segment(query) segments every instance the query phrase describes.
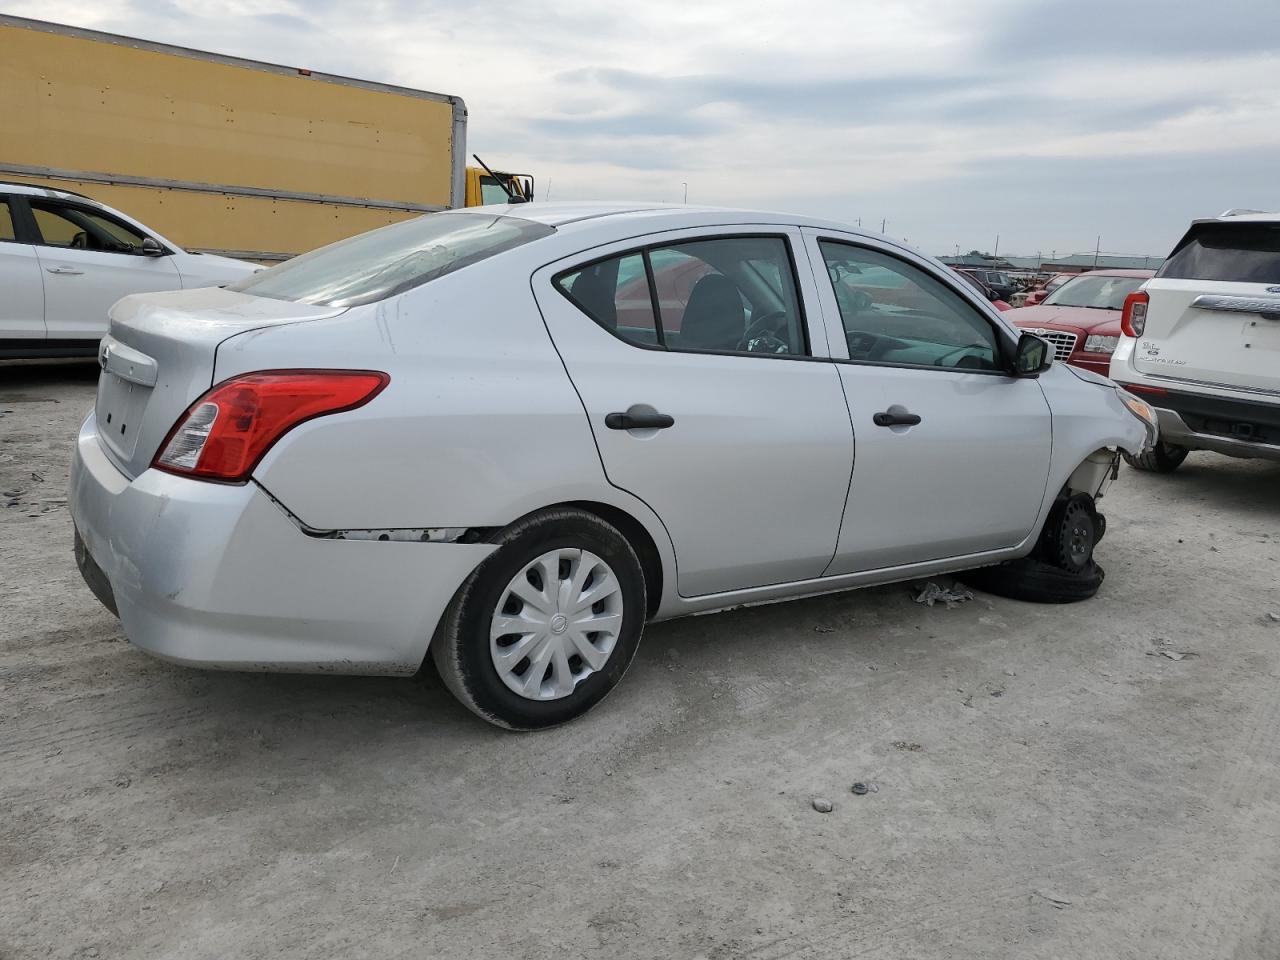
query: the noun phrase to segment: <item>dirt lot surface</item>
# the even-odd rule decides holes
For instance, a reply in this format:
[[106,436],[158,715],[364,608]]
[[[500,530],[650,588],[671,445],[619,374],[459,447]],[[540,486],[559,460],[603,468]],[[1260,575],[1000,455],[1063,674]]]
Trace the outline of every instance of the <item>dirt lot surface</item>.
[[[954,609],[917,605],[904,585],[653,626],[624,685],[586,720],[540,735],[502,734],[455,705],[438,681],[218,674],[173,667],[133,650],[75,572],[65,494],[71,438],[93,399],[92,365],[0,365],[0,958],[210,958],[424,957],[939,958],[1274,958],[1280,955],[1280,621],[1280,484],[1280,466],[1196,454],[1171,478],[1124,472],[1103,504],[1110,528],[1098,554],[1109,575],[1096,600],[1064,608],[1027,605],[983,595]],[[814,797],[831,800],[833,812],[815,812]]]

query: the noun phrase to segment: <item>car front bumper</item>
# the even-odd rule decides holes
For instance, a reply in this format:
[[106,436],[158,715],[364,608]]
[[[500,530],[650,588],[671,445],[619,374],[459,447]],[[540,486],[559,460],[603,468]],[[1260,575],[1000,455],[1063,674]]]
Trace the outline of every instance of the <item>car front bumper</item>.
[[418,670],[440,617],[461,582],[494,549],[492,545],[332,539],[308,535],[257,484],[229,485],[201,482],[149,469],[132,480],[118,470],[101,448],[95,419],[91,414],[80,430],[73,457],[68,504],[76,527],[78,564],[92,591],[120,618],[125,635],[137,647],[162,658],[194,666],[234,669],[405,675]]

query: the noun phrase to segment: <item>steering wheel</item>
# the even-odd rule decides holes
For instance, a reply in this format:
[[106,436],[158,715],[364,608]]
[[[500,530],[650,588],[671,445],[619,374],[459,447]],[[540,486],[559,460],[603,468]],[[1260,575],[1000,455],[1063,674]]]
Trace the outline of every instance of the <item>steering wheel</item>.
[[855,330],[846,330],[846,340],[851,357],[860,358],[870,357],[881,339],[878,335],[863,331]]
[[788,321],[788,314],[783,309],[764,314],[753,321],[748,327],[733,349],[737,352],[772,353],[785,353],[790,349],[789,344],[778,336]]

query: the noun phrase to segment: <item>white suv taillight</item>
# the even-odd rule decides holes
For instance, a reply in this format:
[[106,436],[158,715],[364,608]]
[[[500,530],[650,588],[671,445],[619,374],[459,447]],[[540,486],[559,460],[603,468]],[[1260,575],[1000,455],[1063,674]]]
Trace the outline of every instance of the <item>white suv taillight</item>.
[[374,371],[332,370],[273,370],[244,375],[221,383],[199,398],[174,425],[151,465],[156,469],[194,478],[233,483],[245,482],[268,449],[285,433],[306,420],[352,410],[372,400],[389,382],[389,375]]
[[1149,302],[1149,296],[1145,291],[1139,290],[1128,295],[1124,303],[1121,321],[1122,332],[1127,336],[1136,338],[1141,336],[1145,328],[1145,323]]

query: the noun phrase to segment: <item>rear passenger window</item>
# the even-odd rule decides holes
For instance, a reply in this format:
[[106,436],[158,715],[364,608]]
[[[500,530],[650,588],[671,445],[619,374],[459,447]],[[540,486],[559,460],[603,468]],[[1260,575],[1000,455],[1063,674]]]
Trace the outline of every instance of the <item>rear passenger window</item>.
[[560,275],[555,281],[560,290],[579,308],[604,328],[633,343],[645,346],[657,346],[659,342],[643,255],[634,253],[597,262],[574,272]]
[[12,241],[16,240],[16,234],[8,202],[4,200],[0,200],[0,241]]
[[651,248],[615,257],[558,276],[554,281],[561,291],[596,322],[633,344],[676,350],[791,356],[807,355],[804,321],[786,240],[780,237],[726,237]]
[[679,244],[650,251],[664,342],[669,349],[784,355],[806,355],[803,320],[785,239],[777,237],[732,237]]

